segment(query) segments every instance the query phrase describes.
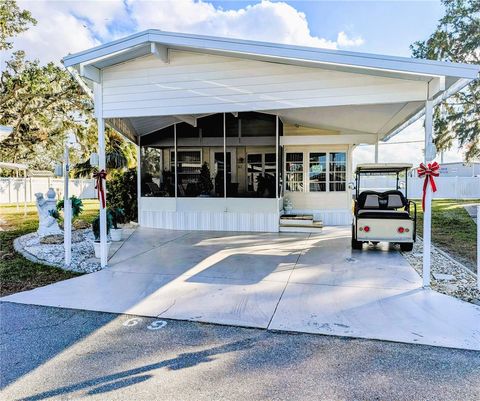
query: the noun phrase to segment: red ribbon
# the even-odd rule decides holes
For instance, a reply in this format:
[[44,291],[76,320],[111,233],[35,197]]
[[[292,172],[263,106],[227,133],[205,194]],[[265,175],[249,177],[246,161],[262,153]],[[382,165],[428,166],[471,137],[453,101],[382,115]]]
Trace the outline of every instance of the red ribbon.
[[104,209],[106,205],[105,196],[104,186],[102,180],[106,180],[107,175],[106,171],[102,169],[100,172],[96,173],[93,174],[93,177],[96,181],[95,185],[95,189],[97,189],[98,197],[99,200],[101,200],[102,206]]
[[427,186],[430,182],[432,192],[436,192],[437,188],[435,183],[434,178],[439,176],[439,171],[440,165],[436,162],[429,163],[426,167],[424,163],[421,163],[417,171],[420,178],[425,176],[425,179],[423,187],[422,209],[425,210],[425,201]]

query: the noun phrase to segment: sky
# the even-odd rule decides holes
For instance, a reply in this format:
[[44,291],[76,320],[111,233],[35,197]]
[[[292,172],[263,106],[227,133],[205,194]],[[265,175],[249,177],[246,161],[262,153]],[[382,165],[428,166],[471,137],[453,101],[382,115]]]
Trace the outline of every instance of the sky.
[[[59,63],[63,56],[143,30],[153,28],[167,31],[191,33],[312,46],[325,48],[410,57],[409,45],[417,40],[424,40],[433,32],[444,11],[440,1],[339,1],[214,1],[170,0],[147,1],[139,0],[81,0],[77,1],[19,0],[19,6],[31,11],[38,24],[19,36],[14,43],[15,49],[24,49],[30,58],[37,58],[43,63],[51,61]],[[417,164],[422,160],[422,143],[380,145],[380,162],[407,161]],[[391,142],[402,142],[423,139],[422,121],[419,121],[391,140]],[[373,162],[373,146],[363,146],[356,149],[354,156],[355,162]],[[460,161],[462,155],[456,148],[445,153],[445,161]],[[404,160],[405,155],[409,155],[410,160]]]

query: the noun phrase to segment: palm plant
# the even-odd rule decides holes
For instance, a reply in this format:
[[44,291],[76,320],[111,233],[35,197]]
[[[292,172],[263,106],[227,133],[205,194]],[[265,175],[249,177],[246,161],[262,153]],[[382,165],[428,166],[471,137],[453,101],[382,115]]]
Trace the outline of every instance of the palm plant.
[[[72,206],[72,218],[74,219],[76,218],[82,213],[83,209],[83,203],[81,199],[73,195],[74,196],[70,197],[71,202]],[[57,202],[57,203],[56,207],[57,211],[63,210],[64,208],[64,200],[62,199]],[[56,216],[51,215],[54,217]]]
[[[105,135],[106,143],[105,150],[106,166],[108,170],[121,170],[135,166],[136,162],[136,151],[134,146],[123,138],[120,134],[110,128],[106,128]],[[75,165],[73,174],[74,178],[88,177],[98,170],[96,166],[91,166],[89,159],[86,160]],[[96,137],[91,139],[90,135],[85,135],[83,139],[90,141],[96,141]],[[84,153],[89,155],[89,149],[94,146],[85,146]]]

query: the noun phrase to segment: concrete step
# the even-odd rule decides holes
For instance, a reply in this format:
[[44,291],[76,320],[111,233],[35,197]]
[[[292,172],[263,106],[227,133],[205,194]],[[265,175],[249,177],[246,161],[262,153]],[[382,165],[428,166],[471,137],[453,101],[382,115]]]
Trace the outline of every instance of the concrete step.
[[283,225],[312,225],[314,222],[313,215],[283,215],[281,216],[280,217],[280,224]]
[[298,222],[295,224],[280,224],[279,231],[282,232],[296,232],[303,233],[301,232],[308,233],[318,233],[322,231],[323,226],[323,222],[320,221],[314,222],[313,221],[309,224],[300,224],[302,223]]

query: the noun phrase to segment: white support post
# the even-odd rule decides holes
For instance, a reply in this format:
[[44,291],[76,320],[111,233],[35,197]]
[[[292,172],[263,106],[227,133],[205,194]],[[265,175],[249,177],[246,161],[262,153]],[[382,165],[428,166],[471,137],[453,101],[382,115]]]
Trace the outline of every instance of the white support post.
[[64,246],[65,258],[64,263],[66,267],[70,266],[71,262],[71,253],[72,221],[72,211],[71,202],[69,198],[69,173],[70,169],[69,162],[69,150],[68,143],[65,143],[64,160],[64,169],[63,173],[64,177]]
[[[424,216],[423,225],[423,288],[429,288],[431,283],[430,273],[431,267],[431,211],[432,193],[430,185],[427,185],[426,191]],[[431,147],[432,139],[433,117],[433,100],[427,100],[425,104],[425,165],[432,160],[428,160],[429,152],[429,148]]]
[[24,172],[24,216],[28,215],[27,214],[27,174],[26,169],[22,172]]
[[140,226],[142,225],[141,218],[141,149],[140,145],[137,145],[137,198],[137,219]]
[[[223,144],[224,164],[224,196],[225,200],[227,196],[227,166],[226,153],[227,155],[226,148],[226,113],[223,113]],[[226,205],[225,203],[225,207],[226,209]]]
[[477,226],[477,287],[480,292],[480,224],[479,220],[480,216],[480,206],[477,206],[477,222],[476,220]]
[[174,182],[175,187],[174,189],[175,199],[177,203],[178,192],[177,194],[178,188],[177,177],[178,173],[177,168],[178,163],[177,146],[177,137],[176,122],[174,125],[174,162],[175,160],[174,169],[174,175],[175,173]]
[[[98,130],[98,143],[99,165],[99,171],[106,170],[105,134],[105,122],[103,118],[103,101],[102,88],[101,84],[94,83],[95,108]],[[101,267],[103,268],[107,266],[108,253],[107,246],[107,219],[106,208],[103,207],[101,199],[99,199],[100,221],[100,255]],[[105,180],[102,180],[103,190],[106,198],[106,184]]]
[[[107,266],[108,253],[107,244],[107,214],[106,208],[102,205],[100,199],[100,238],[101,260],[101,267],[103,268]],[[97,123],[98,125],[99,158],[99,170],[106,170],[106,163],[105,140],[105,131],[104,133],[105,126],[104,119],[100,118]],[[106,199],[106,180],[102,180],[103,191]]]
[[276,116],[276,161],[275,166],[276,186],[276,199],[279,199],[279,118],[277,114]]
[[379,161],[379,146],[378,139],[377,137],[377,142],[376,140],[374,147],[375,145],[374,153],[375,163],[378,163]]

